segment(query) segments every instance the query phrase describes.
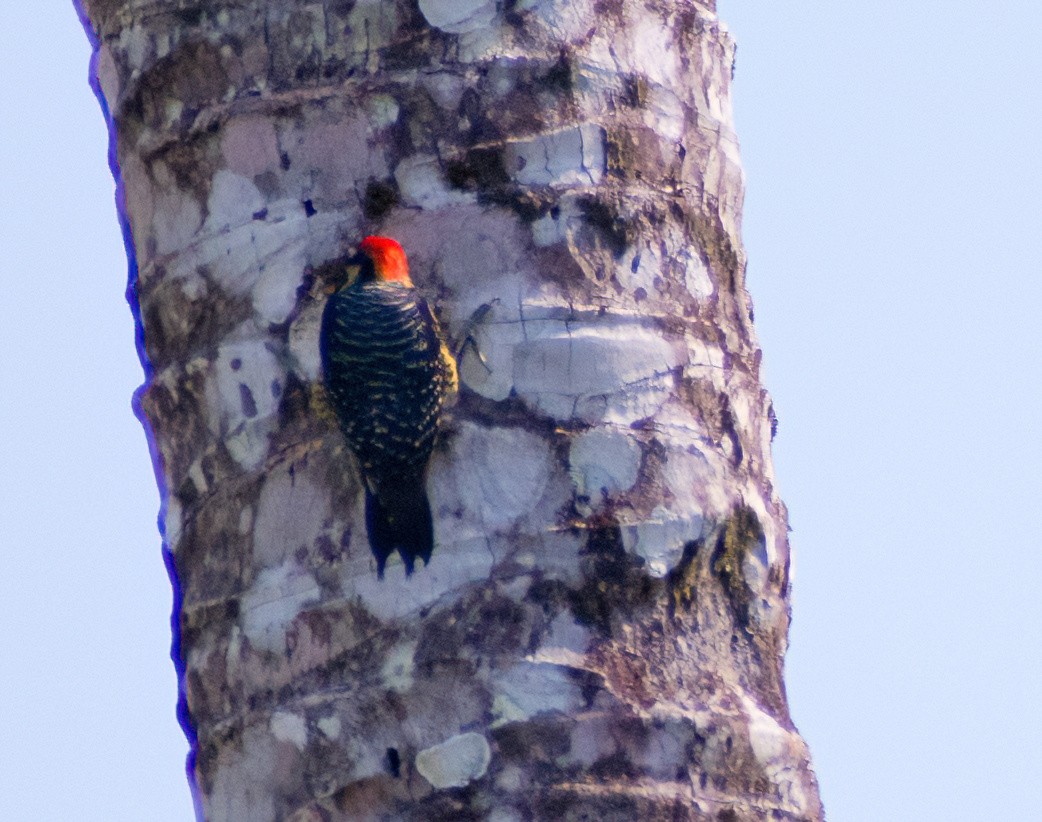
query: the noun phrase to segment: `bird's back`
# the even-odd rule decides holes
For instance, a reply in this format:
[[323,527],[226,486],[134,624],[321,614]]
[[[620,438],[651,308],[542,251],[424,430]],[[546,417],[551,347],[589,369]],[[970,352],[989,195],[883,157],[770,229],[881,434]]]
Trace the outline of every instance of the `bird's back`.
[[455,388],[455,375],[448,366],[437,324],[425,302],[419,298],[413,288],[394,283],[373,281],[358,283],[331,296],[323,314],[320,345],[325,382],[349,447],[358,456],[364,475],[372,482],[380,483],[385,479],[422,473],[431,454],[443,403]]

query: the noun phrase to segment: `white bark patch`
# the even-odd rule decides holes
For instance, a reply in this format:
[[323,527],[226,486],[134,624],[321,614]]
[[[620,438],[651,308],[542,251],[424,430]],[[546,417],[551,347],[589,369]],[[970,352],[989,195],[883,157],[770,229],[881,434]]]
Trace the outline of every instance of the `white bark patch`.
[[183,520],[183,509],[181,503],[171,495],[167,500],[160,519],[161,523],[161,533],[166,544],[175,554],[182,534]]
[[226,748],[217,766],[212,790],[208,796],[204,795],[204,817],[211,822],[240,822],[245,819],[254,822],[275,822],[277,816],[270,781],[276,769],[277,758],[274,741],[271,735],[261,728],[252,727],[245,730],[241,742],[241,749]]
[[754,755],[763,768],[768,779],[777,787],[783,801],[783,809],[796,814],[808,813],[808,798],[796,765],[805,754],[805,747],[800,739],[783,728],[774,717],[762,710],[756,702],[746,694],[742,693],[741,697],[743,709],[748,718],[749,741]]
[[328,492],[323,486],[312,481],[305,470],[296,469],[292,474],[284,470],[269,474],[259,495],[257,516],[254,531],[253,555],[256,562],[265,567],[280,564],[293,555],[299,548],[312,546],[323,532],[323,524],[332,517]]
[[785,754],[788,743],[789,734],[774,718],[765,712],[747,695],[741,694],[743,706],[749,720],[748,726],[751,746],[754,754],[759,762],[765,765]]
[[581,691],[564,667],[550,663],[526,662],[513,667],[495,680],[492,711],[495,718],[492,728],[515,721],[523,721],[545,712],[557,712],[569,714],[580,709],[584,702]]
[[283,176],[283,189],[294,191],[302,198],[325,198],[333,202],[342,202],[346,192],[353,191],[356,185],[374,177],[380,179],[387,176],[388,170],[382,146],[371,141],[370,118],[362,111],[356,118],[324,121],[316,118],[280,132],[279,139],[280,149],[288,155],[291,164]]
[[570,611],[564,611],[554,619],[540,646],[543,650],[558,649],[579,654],[585,653],[590,641],[590,633],[588,629],[578,623]]
[[666,781],[674,778],[678,770],[686,770],[689,764],[689,752],[694,736],[694,723],[690,721],[667,720],[660,725],[653,725],[643,749],[631,753],[631,757],[641,770],[660,780]]
[[200,205],[190,193],[176,191],[172,193],[162,193],[155,198],[155,210],[152,223],[153,235],[155,239],[157,254],[163,255],[182,250],[192,242],[202,225],[202,211]]
[[[465,517],[476,532],[489,534],[511,528],[519,518],[535,509],[549,480],[553,460],[548,442],[535,434],[516,428],[489,428],[468,423],[461,425],[453,443],[455,453],[453,463],[448,469],[453,471],[459,503],[464,507]],[[496,457],[504,454],[503,461]]]
[[417,647],[417,642],[407,642],[395,646],[388,655],[381,670],[381,680],[388,689],[400,693],[405,693],[412,687],[414,680],[414,658]]
[[144,66],[146,59],[152,51],[152,41],[149,35],[149,29],[146,25],[132,24],[121,29],[119,33],[119,48],[123,51],[129,68],[135,73],[140,71]]
[[206,267],[213,284],[232,297],[249,296],[260,320],[264,323],[282,323],[295,305],[297,292],[306,264],[321,264],[339,253],[339,232],[345,229],[346,216],[332,212],[306,217],[304,207],[296,199],[284,199],[267,204],[263,219],[251,219],[247,222],[209,235],[183,251],[171,265],[167,275],[185,281],[196,279],[199,268]]
[[593,8],[593,4],[587,0],[519,0],[516,7],[517,11],[532,11],[543,24],[551,30],[555,39],[564,42],[580,40],[590,29],[591,21],[595,20],[597,15]]
[[377,129],[385,128],[397,121],[400,113],[400,107],[394,97],[384,94],[378,94],[373,96],[366,101],[366,110],[373,127]]
[[518,396],[533,408],[556,419],[569,420],[577,417],[588,423],[609,422],[624,425],[653,415],[669,397],[672,384],[671,371],[679,362],[672,346],[657,334],[637,328],[555,323],[556,330],[518,345],[514,353],[513,382]]
[[233,625],[230,634],[227,650],[225,656],[225,663],[230,674],[233,674],[238,671],[241,658],[243,633],[239,625]]
[[430,210],[452,205],[475,202],[476,198],[474,194],[451,189],[444,178],[437,158],[431,155],[421,154],[402,159],[395,171],[395,177],[404,204]]
[[220,346],[213,368],[211,384],[213,389],[208,391],[211,427],[215,434],[223,436],[233,457],[241,465],[250,469],[257,467],[267,455],[267,436],[270,419],[276,410],[285,384],[285,374],[262,340],[253,339],[226,343]]
[[678,510],[701,512],[707,501],[704,490],[719,480],[720,472],[714,471],[705,453],[693,444],[688,444],[686,448],[674,447],[667,451],[665,464],[661,467],[662,477],[673,497],[673,507]]
[[241,510],[239,518],[238,529],[240,534],[245,535],[249,534],[254,522],[253,515],[253,507],[248,505]]
[[531,570],[537,568],[548,578],[561,580],[573,585],[581,585],[583,578],[579,565],[579,554],[584,546],[584,541],[578,532],[556,531],[545,531],[537,535],[537,541],[529,547],[514,552],[513,558],[521,567]]
[[318,215],[307,218],[299,202],[285,201],[269,208],[269,218],[279,219],[280,206],[288,212],[293,228],[288,234],[286,243],[282,246],[270,247],[264,234],[269,230],[267,225],[251,239],[258,254],[258,269],[260,274],[251,292],[253,308],[263,322],[275,324],[285,321],[296,304],[297,293],[306,265],[322,263],[340,253],[339,233],[343,225],[342,218],[334,213]]
[[511,810],[499,809],[493,809],[488,817],[488,822],[523,822],[523,818],[517,813]]
[[625,432],[610,428],[597,428],[580,435],[573,440],[569,453],[571,475],[579,495],[589,497],[591,506],[597,508],[611,496],[621,491],[628,491],[636,482],[641,459],[641,451],[638,443]]
[[338,716],[334,716],[324,717],[317,720],[316,725],[320,732],[330,740],[336,740],[340,735],[342,728],[341,720]]
[[703,528],[703,517],[697,513],[679,517],[662,506],[657,506],[648,521],[621,527],[623,545],[626,552],[636,554],[644,558],[650,575],[657,578],[663,578],[681,559],[685,544],[700,538]]
[[673,142],[662,147],[675,151],[675,144],[683,140],[685,133],[684,105],[672,89],[653,86],[649,89],[646,107],[643,113],[645,123],[654,130],[660,137]]
[[708,270],[705,264],[697,254],[688,252],[681,256],[684,263],[685,284],[689,292],[697,299],[707,299],[714,293],[714,286]]
[[531,140],[510,143],[504,153],[504,160],[508,171],[519,184],[526,185],[558,185],[595,184],[601,180],[605,170],[605,132],[599,125],[589,124],[539,136]]
[[484,364],[469,347],[465,350],[459,365],[460,379],[468,388],[485,397],[499,402],[510,396],[514,388],[513,377],[515,350],[528,338],[522,322],[498,321],[499,311],[498,305],[491,313],[492,319],[478,326],[471,333],[484,360]]
[[286,646],[286,631],[291,622],[304,607],[319,600],[321,595],[319,587],[314,577],[298,568],[294,563],[288,561],[281,566],[261,571],[250,588],[241,599],[241,622],[244,633],[254,648],[275,653],[284,653]]
[[275,127],[271,120],[254,116],[233,118],[225,126],[222,132],[221,149],[222,155],[230,170],[250,178],[279,167],[279,155]]
[[486,539],[481,537],[461,541],[445,540],[436,527],[435,549],[430,566],[423,566],[421,561],[411,577],[405,576],[405,568],[396,552],[388,561],[383,580],[378,580],[364,528],[355,529],[361,534],[352,535],[351,554],[364,558],[364,571],[354,562],[345,568],[343,584],[345,593],[357,595],[372,614],[382,619],[394,619],[415,613],[449,593],[458,590],[470,583],[488,578],[493,564],[493,558]]
[[588,768],[597,761],[615,754],[619,748],[612,732],[612,717],[604,716],[581,717],[575,724],[571,731],[569,757]]
[[663,24],[663,20],[656,15],[638,14],[629,23],[631,35],[624,40],[632,46],[629,56],[629,66],[641,72],[651,82],[669,89],[682,87],[677,49],[673,32]]
[[319,344],[322,318],[326,299],[312,303],[305,303],[303,309],[290,326],[288,341],[292,371],[308,383],[318,383],[322,377],[320,348]]
[[491,751],[488,743],[483,735],[471,731],[451,738],[440,744],[421,751],[416,756],[416,769],[430,784],[439,789],[455,787],[462,787],[484,775],[491,760]]
[[149,248],[149,239],[155,236],[155,197],[159,194],[154,189],[152,180],[148,170],[140,158],[135,153],[127,153],[120,161],[120,168],[124,189],[124,195],[127,206],[127,217],[130,222],[134,243],[139,265],[139,278],[146,274],[148,264],[154,255]]
[[118,97],[120,89],[120,82],[119,75],[111,48],[106,45],[101,45],[98,51],[96,67],[96,73],[99,87],[105,100],[106,106],[109,112],[115,111],[118,103]]
[[526,292],[534,288],[530,244],[517,220],[511,213],[472,204],[447,207],[436,210],[396,209],[382,229],[387,235],[397,237],[410,255],[410,262],[416,280],[422,282],[430,271],[452,294],[451,316],[441,315],[448,323],[450,333],[457,334],[477,309],[495,299],[499,300],[477,331],[520,319],[519,306]]
[[209,212],[203,228],[209,232],[223,231],[251,222],[254,214],[264,207],[265,199],[257,187],[248,178],[223,168],[215,174],[207,206]]
[[490,0],[419,0],[420,11],[430,25],[449,33],[459,33],[468,32],[489,25],[495,17],[495,3]]
[[420,75],[419,83],[431,96],[440,107],[447,110],[453,110],[457,109],[465,87],[464,79],[456,74],[446,71],[427,71]]
[[291,743],[301,750],[305,749],[307,742],[307,726],[304,717],[287,711],[278,711],[272,714],[269,724],[273,735],[278,741]]

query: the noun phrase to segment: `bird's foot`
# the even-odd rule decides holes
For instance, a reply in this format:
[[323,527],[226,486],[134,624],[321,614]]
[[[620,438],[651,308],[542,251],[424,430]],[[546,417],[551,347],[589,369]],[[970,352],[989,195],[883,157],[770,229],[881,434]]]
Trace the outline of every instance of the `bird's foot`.
[[461,362],[463,357],[469,349],[473,352],[478,360],[490,375],[492,371],[474,336],[475,329],[481,324],[500,301],[498,297],[488,302],[483,304],[476,309],[467,321],[458,337],[459,341],[455,348],[454,355],[457,362]]

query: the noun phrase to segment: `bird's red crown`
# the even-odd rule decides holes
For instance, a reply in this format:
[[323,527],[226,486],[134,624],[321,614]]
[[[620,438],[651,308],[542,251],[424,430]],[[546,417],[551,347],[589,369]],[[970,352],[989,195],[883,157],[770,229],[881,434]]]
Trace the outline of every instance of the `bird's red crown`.
[[374,265],[376,276],[379,280],[400,282],[408,286],[412,286],[406,255],[401,245],[396,241],[390,238],[377,236],[366,236],[360,245],[360,250],[372,259]]

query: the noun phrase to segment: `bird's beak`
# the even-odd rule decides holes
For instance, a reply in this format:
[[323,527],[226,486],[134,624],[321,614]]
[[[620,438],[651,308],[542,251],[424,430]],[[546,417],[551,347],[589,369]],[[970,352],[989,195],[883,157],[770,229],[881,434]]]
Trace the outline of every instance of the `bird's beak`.
[[342,269],[333,286],[332,291],[336,291],[351,286],[356,280],[360,274],[363,258],[361,252],[356,252],[345,260]]
[[361,267],[359,263],[348,263],[345,267],[345,274],[344,287],[349,287],[356,281],[361,271]]

